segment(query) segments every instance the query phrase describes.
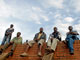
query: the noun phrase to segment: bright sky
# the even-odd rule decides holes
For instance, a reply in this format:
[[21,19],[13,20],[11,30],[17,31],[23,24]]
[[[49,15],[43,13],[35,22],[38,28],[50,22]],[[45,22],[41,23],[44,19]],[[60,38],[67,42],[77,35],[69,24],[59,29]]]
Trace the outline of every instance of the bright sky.
[[25,39],[32,40],[34,36],[38,31],[39,33],[39,28],[42,27],[44,28],[44,31],[47,35],[47,39],[49,35],[49,34],[53,32],[53,28],[54,26],[58,27],[58,29],[60,32],[62,36],[63,41],[64,40],[66,36],[66,32],[68,32],[68,29],[67,29],[69,25],[71,25],[75,28],[73,29],[76,30],[80,33],[80,0],[0,0],[0,44],[2,40],[3,39],[5,30],[8,28],[10,24],[14,24],[15,31],[14,32],[12,37],[16,36],[16,34],[18,31],[22,32],[23,42],[24,42],[27,40]]

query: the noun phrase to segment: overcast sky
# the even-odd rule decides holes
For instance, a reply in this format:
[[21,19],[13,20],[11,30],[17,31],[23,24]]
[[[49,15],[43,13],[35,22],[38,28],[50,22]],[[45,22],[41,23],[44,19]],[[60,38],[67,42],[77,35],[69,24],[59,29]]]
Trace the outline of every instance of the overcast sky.
[[44,31],[47,35],[47,39],[49,35],[49,34],[53,32],[53,28],[54,26],[58,27],[58,29],[60,32],[62,36],[63,41],[64,40],[66,36],[66,32],[68,32],[68,26],[72,25],[74,28],[74,30],[77,30],[80,34],[80,0],[0,0],[0,44],[4,36],[5,31],[9,26],[10,24],[14,24],[15,31],[14,32],[12,37],[16,36],[16,34],[18,31],[22,32],[23,42],[24,42],[27,40],[25,39],[32,40],[34,36],[38,31],[39,33],[39,28],[42,27],[44,28]]

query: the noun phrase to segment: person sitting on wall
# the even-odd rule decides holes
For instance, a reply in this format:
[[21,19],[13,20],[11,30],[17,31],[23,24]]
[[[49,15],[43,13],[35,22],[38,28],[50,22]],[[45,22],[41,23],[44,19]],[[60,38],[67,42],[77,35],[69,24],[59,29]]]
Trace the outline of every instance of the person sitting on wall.
[[70,26],[68,27],[69,31],[68,33],[67,31],[67,36],[65,40],[66,40],[70,53],[72,56],[74,53],[74,51],[73,44],[75,40],[79,40],[80,39],[76,36],[80,34],[77,33],[77,31],[74,31],[72,26]]
[[58,43],[58,41],[61,41],[61,35],[57,28],[58,27],[54,27],[53,31],[54,29],[54,31],[55,32],[51,33],[47,42],[47,48],[44,50],[46,50],[45,54],[42,59],[43,60],[53,60],[54,51],[56,50],[56,47]]
[[[3,46],[4,47],[0,49],[0,56],[1,54],[4,55],[2,54],[11,44],[12,46],[11,51],[8,53],[7,54],[5,53],[7,56],[12,56],[17,44],[22,44],[22,41],[21,32],[18,32],[16,37],[13,38],[10,42],[11,43],[7,43]],[[0,58],[1,58],[2,57],[0,57]],[[4,58],[5,58],[5,57],[4,56]]]
[[46,35],[43,31],[43,28],[41,26],[40,31],[40,32],[35,35],[34,39],[28,42],[27,45],[25,52],[20,55],[20,56],[24,57],[28,56],[28,52],[27,54],[26,51],[27,53],[30,48],[31,47],[32,47],[34,43],[38,43],[38,49],[39,47],[38,56],[41,56],[42,55],[41,52],[42,47],[44,42],[46,42]]

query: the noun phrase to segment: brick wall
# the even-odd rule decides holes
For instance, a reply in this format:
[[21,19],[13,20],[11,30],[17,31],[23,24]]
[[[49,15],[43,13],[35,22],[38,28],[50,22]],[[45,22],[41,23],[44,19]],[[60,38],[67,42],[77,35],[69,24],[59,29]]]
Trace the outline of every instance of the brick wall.
[[74,44],[74,55],[70,55],[69,53],[69,49],[68,49],[67,45],[62,42],[59,42],[57,48],[55,52],[54,59],[55,60],[80,60],[80,40],[76,40]]
[[[31,56],[29,57],[20,57],[20,53],[21,55],[25,50],[26,47],[28,47],[24,44],[22,45],[17,45],[17,46],[12,57],[7,58],[7,60],[41,60],[41,58],[37,56],[38,50],[38,45],[36,44],[35,43],[31,49],[30,47],[30,51],[29,49],[28,54]],[[46,43],[44,43],[44,45],[42,49],[42,55],[44,55],[45,48],[44,50],[45,47],[46,49]],[[10,47],[4,52],[9,52],[11,48],[11,45]]]
[[[69,48],[68,50],[67,45],[62,42],[58,42],[58,45],[56,50],[54,54],[54,60],[80,60],[80,41],[78,40],[76,40],[74,44],[74,55],[70,55],[69,52]],[[41,60],[41,58],[37,56],[38,50],[38,45],[37,44],[33,44],[35,45],[29,50],[28,54],[30,55],[34,55],[35,56],[27,57],[20,57],[20,53],[21,55],[25,50],[26,45],[24,44],[22,45],[17,45],[16,50],[15,48],[14,55],[11,57],[7,58],[7,60]],[[44,55],[45,50],[44,49],[46,48],[46,44],[44,42],[44,45],[42,49],[42,55]],[[11,47],[10,45],[10,47],[4,52],[9,52]]]

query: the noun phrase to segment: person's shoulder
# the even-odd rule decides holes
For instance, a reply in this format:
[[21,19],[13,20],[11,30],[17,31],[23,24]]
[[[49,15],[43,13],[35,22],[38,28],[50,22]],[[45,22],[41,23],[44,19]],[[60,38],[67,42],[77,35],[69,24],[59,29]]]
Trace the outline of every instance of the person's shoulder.
[[53,33],[50,33],[49,36],[53,36]]
[[17,38],[18,37],[13,37],[13,39]]
[[36,35],[40,34],[38,33],[34,34]]
[[14,30],[14,28],[11,29]]
[[53,35],[55,33],[53,32],[48,35]]
[[42,33],[47,34],[45,32]]
[[77,32],[77,30],[73,30],[72,32]]
[[17,37],[13,37],[12,40],[15,40],[16,38]]
[[9,28],[5,29],[8,30],[9,30]]
[[23,38],[21,37],[20,37],[21,39]]
[[68,35],[70,33],[68,32],[65,34]]
[[60,33],[58,30],[57,33]]
[[58,30],[58,34],[62,34],[59,32]]

